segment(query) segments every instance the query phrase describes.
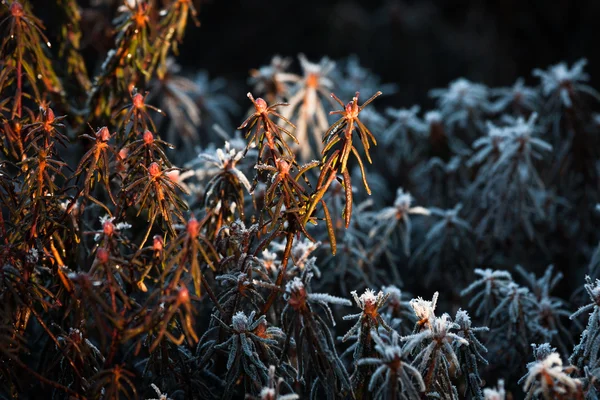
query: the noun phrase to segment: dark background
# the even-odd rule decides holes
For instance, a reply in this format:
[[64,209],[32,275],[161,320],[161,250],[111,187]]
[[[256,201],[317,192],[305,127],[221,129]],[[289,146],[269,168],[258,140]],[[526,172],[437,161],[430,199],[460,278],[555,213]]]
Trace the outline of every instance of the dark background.
[[588,58],[589,64],[586,69],[593,78],[600,67],[597,38],[599,33],[600,1],[554,0],[506,0],[488,1],[466,0],[380,1],[256,0],[223,1],[213,0],[200,6],[201,29],[189,28],[182,50],[180,61],[184,66],[208,69],[211,74],[243,81],[249,69],[268,63],[273,54],[294,55],[303,51],[313,62],[325,54],[336,60],[354,53],[359,56],[362,64],[380,75],[383,81],[399,83],[399,93],[391,100],[401,106],[427,103],[427,90],[447,86],[450,81],[462,76],[492,86],[509,86],[521,75],[532,85],[538,82],[530,75],[533,68],[544,68],[563,60],[570,63],[582,57]]
[[[206,68],[212,77],[222,76],[238,86],[243,97],[248,70],[268,63],[273,55],[294,56],[303,51],[312,62],[326,55],[336,60],[352,54],[358,55],[362,64],[380,76],[382,81],[399,84],[399,93],[388,99],[397,106],[409,106],[416,103],[431,107],[427,92],[433,88],[447,86],[454,78],[463,77],[492,86],[509,86],[519,77],[524,77],[530,85],[539,81],[531,76],[531,71],[564,61],[570,64],[583,56],[589,59],[586,69],[592,77],[592,86],[598,87],[600,60],[597,38],[600,34],[600,0],[366,0],[362,1],[274,0],[193,0],[199,12],[200,29],[190,23],[178,60],[188,72]],[[78,0],[83,9],[84,49],[92,76],[113,43],[110,19],[121,0]],[[52,38],[52,10],[56,0],[32,0],[34,12],[43,19]]]

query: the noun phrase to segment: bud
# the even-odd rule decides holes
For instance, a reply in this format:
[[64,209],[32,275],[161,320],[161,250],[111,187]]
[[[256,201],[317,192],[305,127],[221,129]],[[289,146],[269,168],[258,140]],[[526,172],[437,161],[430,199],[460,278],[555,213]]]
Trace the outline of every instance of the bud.
[[278,171],[280,174],[285,175],[289,173],[290,168],[290,164],[286,161],[282,159],[278,159],[276,160]]
[[110,133],[107,127],[103,127],[99,129],[96,134],[97,139],[101,140],[103,142],[107,142],[110,138]]
[[200,230],[200,225],[198,221],[193,217],[191,217],[187,224],[187,225],[186,229],[189,236],[193,238],[197,238],[199,236]]
[[270,336],[267,331],[267,322],[264,320],[259,323],[259,324],[255,329],[253,332],[256,336],[269,339],[271,337]]
[[190,300],[189,292],[187,288],[184,286],[182,286],[179,290],[177,296],[177,302],[180,304],[184,304],[189,302]]
[[267,107],[267,103],[261,98],[257,98],[255,102],[256,102],[256,108],[257,112],[262,113],[266,111]]
[[136,93],[133,97],[132,102],[133,100],[133,106],[138,109],[143,108],[144,106],[144,98],[140,93]]
[[110,236],[109,237],[113,235],[115,230],[115,227],[111,220],[106,220],[103,224],[103,232],[106,236]]
[[46,123],[49,124],[53,123],[55,119],[55,115],[52,109],[51,108],[47,108],[44,113]]
[[304,284],[300,279],[296,277],[286,285],[286,292],[289,294],[288,303],[294,310],[301,310],[305,308],[308,295],[307,294]]
[[159,166],[156,162],[152,162],[148,169],[149,173],[152,177],[156,177],[160,175],[161,174],[161,170]]
[[154,140],[154,136],[153,135],[149,130],[145,130],[143,134],[143,141],[148,145],[152,144]]
[[351,101],[352,102],[347,103],[345,107],[345,112],[349,114],[352,113],[353,102]]
[[162,252],[164,244],[164,242],[163,238],[159,235],[155,235],[153,238],[153,250],[156,252]]
[[17,1],[14,1],[10,6],[10,11],[13,17],[18,18],[18,17],[22,17],[24,14],[24,9],[22,5]]

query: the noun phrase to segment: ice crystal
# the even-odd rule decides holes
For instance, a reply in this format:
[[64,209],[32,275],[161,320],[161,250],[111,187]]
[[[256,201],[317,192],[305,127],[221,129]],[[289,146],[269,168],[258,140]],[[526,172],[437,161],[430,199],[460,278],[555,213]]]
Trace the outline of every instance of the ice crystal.
[[577,61],[570,69],[564,61],[549,67],[547,70],[538,69],[534,69],[533,75],[541,79],[542,94],[547,97],[552,96],[556,96],[564,107],[571,108],[573,105],[573,97],[579,92],[585,93],[594,97],[600,101],[600,94],[585,82],[589,82],[589,75],[583,70],[587,64],[587,60],[583,58]]

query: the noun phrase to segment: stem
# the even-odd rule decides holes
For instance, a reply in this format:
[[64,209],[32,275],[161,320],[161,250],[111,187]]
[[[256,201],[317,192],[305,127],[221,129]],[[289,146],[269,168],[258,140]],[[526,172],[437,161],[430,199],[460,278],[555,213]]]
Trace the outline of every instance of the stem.
[[224,316],[224,311],[219,303],[217,298],[205,279],[203,273],[201,276],[201,280],[202,284],[210,298],[221,315]]
[[392,400],[396,400],[397,398],[397,373],[395,369],[391,374],[390,385],[389,383],[390,391],[390,397],[388,397]]
[[114,328],[112,333],[111,336],[111,345],[110,347],[108,356],[105,361],[104,366],[106,368],[108,368],[112,363],[113,359],[116,354],[120,338],[120,334],[117,328]]
[[[15,95],[16,99],[15,101],[16,105],[17,116],[20,120],[22,112],[22,55],[21,46],[17,45],[17,91]],[[20,35],[20,18],[17,16],[16,21],[17,30],[18,30],[17,34]]]
[[[431,363],[430,363],[427,369],[427,372],[424,378],[426,390],[426,394],[427,393],[432,390],[431,389],[431,385],[433,384],[435,368],[436,364],[435,362]],[[433,353],[435,358],[438,355],[434,353],[438,351],[439,352],[437,344],[434,351]]]
[[[280,270],[275,284],[277,287],[281,287],[287,268],[288,261],[290,256],[294,237],[294,231],[288,231],[286,239],[286,246],[284,251],[283,258]],[[266,314],[274,302],[277,296],[280,291],[275,289],[271,291],[268,299],[263,308],[262,313],[263,315]]]

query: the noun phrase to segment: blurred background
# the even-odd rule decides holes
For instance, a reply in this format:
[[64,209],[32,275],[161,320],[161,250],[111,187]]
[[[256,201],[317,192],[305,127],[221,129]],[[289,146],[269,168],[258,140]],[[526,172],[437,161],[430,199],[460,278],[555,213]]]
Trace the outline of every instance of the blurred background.
[[[294,56],[303,51],[310,60],[316,61],[325,55],[337,60],[356,53],[362,64],[381,77],[382,81],[399,84],[398,92],[385,100],[394,106],[407,106],[417,103],[427,107],[434,103],[426,96],[429,89],[447,86],[448,82],[462,76],[489,86],[508,86],[522,75],[530,85],[538,82],[530,75],[533,68],[545,68],[560,61],[571,63],[582,57],[589,58],[588,68],[594,88],[599,77],[600,59],[595,38],[600,36],[600,2],[593,0],[416,0],[367,0],[363,1],[281,0],[195,0],[201,23],[200,29],[190,24],[177,62],[192,72],[203,68],[213,76],[225,77],[243,95],[247,89],[245,83],[250,69],[268,64],[273,55]],[[88,57],[90,70],[94,71],[98,54],[104,54],[114,44],[110,32],[110,17],[122,2],[115,0],[81,0],[84,32],[93,33],[84,38],[84,48]],[[54,0],[32,0],[33,4],[50,30]]]
[[582,57],[589,58],[588,71],[593,79],[599,76],[600,58],[594,38],[600,36],[600,2],[591,0],[527,0],[422,0],[414,1],[400,0],[336,1],[306,0],[300,1],[262,0],[212,1],[200,5],[201,29],[191,28],[181,50],[185,57],[178,60],[185,67],[207,69],[212,76],[219,75],[232,80],[245,80],[248,70],[268,63],[275,52],[290,57],[302,52],[315,61],[324,55],[337,59],[353,54],[358,55],[362,64],[380,76],[382,81],[399,84],[398,94],[388,99],[400,107],[417,103],[427,107],[432,104],[426,95],[429,89],[447,86],[448,82],[462,76],[492,86],[508,86],[521,76],[529,83],[538,83],[531,75],[532,68],[543,68],[563,60],[570,63]]

